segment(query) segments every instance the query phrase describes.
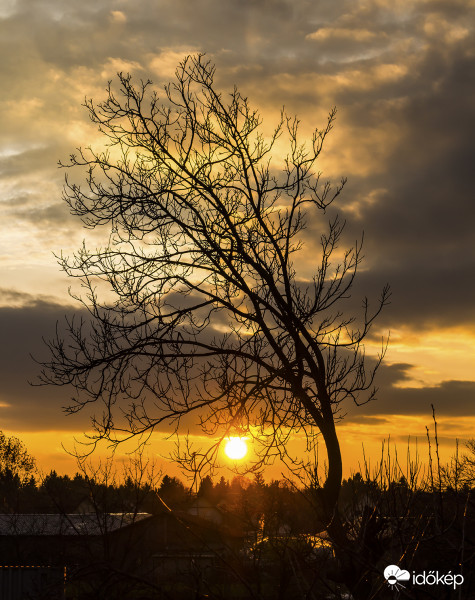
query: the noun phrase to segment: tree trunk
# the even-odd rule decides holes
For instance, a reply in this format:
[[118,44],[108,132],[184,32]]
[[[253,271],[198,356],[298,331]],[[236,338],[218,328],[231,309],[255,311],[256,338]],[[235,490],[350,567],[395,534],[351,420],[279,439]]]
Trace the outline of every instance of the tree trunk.
[[368,600],[371,596],[372,583],[371,578],[371,571],[366,566],[367,557],[364,548],[360,548],[357,540],[349,539],[340,518],[338,502],[342,479],[342,463],[340,447],[334,424],[332,421],[322,431],[326,446],[328,461],[328,475],[322,490],[323,516],[327,531],[333,546],[336,557],[340,565],[341,573],[335,574],[348,588],[355,600]]

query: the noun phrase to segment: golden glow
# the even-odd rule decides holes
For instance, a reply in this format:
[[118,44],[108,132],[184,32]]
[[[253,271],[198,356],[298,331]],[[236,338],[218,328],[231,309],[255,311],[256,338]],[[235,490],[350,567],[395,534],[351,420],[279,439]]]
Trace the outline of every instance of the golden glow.
[[239,460],[243,458],[247,453],[247,446],[245,438],[235,437],[230,437],[227,442],[224,450],[227,457],[233,460]]
[[[381,456],[383,440],[387,449],[387,441],[390,433],[390,451],[393,456],[395,447],[405,469],[409,435],[411,455],[414,459],[417,453],[422,463],[426,465],[428,461],[428,448],[426,436],[426,425],[433,437],[432,416],[429,409],[428,415],[392,415],[388,414],[360,417],[359,422],[352,422],[350,415],[337,426],[343,458],[344,477],[346,478],[356,471],[364,472],[363,441],[365,454],[369,462],[371,471],[378,466]],[[64,451],[63,446],[72,451],[74,447],[74,437],[81,439],[84,432],[55,430],[36,432],[4,429],[5,435],[18,437],[26,446],[29,453],[37,459],[37,465],[41,473],[46,474],[54,468],[59,474],[74,476],[78,469],[76,460]],[[449,461],[456,451],[456,439],[459,440],[461,454],[465,453],[464,442],[472,437],[475,430],[475,417],[446,416],[438,420],[439,448],[441,463]],[[177,465],[170,461],[164,462],[160,457],[170,455],[174,449],[174,438],[163,439],[158,436],[150,441],[150,445],[147,449],[158,468],[172,476],[182,478],[183,474]],[[287,449],[292,456],[302,456],[306,451],[306,443],[302,436],[297,435],[287,441]],[[264,473],[266,480],[282,478],[283,466],[277,461],[266,468]],[[224,451],[228,461],[242,460],[246,453],[239,459],[227,454],[227,445],[234,440],[250,454],[252,449],[247,446],[246,438],[235,437],[226,439]],[[119,473],[121,462],[127,463],[134,445],[126,447],[119,447],[115,456]],[[91,458],[93,464],[106,460],[110,453],[106,445],[97,450]],[[203,445],[210,438],[192,435],[193,442]],[[228,479],[233,477],[228,470],[218,472]],[[324,446],[320,445],[322,456],[325,456]]]

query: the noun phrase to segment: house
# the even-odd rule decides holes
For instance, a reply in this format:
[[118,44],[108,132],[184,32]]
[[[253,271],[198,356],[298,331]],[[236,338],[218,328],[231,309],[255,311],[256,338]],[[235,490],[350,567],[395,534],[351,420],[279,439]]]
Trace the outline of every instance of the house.
[[[231,532],[219,524],[196,515],[163,509],[159,514],[133,513],[15,514],[0,514],[0,600],[22,600],[26,597],[63,600],[66,589],[82,590],[87,590],[90,597],[94,597],[94,589],[100,589],[99,597],[127,597],[129,588],[136,591],[139,584],[154,590],[155,596],[163,586],[173,587],[179,577],[181,586],[192,588],[198,574],[222,571],[227,559],[242,547],[242,536],[237,532]],[[110,589],[104,590],[105,580]]]
[[78,514],[0,514],[0,599],[5,600],[22,600],[26,598],[61,600],[64,596],[66,584],[74,579],[80,570],[90,569],[97,565],[114,564],[121,569],[134,569],[137,556],[136,552],[140,535],[137,529],[140,523],[150,520],[151,515],[144,513],[135,514],[127,513],[104,514],[88,513]]
[[224,521],[224,515],[222,511],[205,497],[201,496],[197,496],[193,501],[187,510],[187,514],[195,516],[218,525],[222,525]]

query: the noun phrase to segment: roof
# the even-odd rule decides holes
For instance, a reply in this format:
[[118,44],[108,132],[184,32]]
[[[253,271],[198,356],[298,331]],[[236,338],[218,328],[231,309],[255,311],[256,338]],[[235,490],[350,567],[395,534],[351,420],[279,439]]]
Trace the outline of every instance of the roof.
[[27,536],[55,536],[59,535],[70,536],[88,535],[93,536],[115,531],[151,517],[150,513],[88,513],[76,514],[0,514],[0,536],[22,535]]

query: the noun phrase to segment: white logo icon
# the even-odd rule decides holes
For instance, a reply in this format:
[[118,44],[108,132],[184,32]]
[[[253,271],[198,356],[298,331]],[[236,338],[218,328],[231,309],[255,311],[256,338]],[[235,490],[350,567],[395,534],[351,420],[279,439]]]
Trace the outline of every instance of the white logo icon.
[[409,581],[410,577],[410,573],[406,570],[401,570],[398,566],[394,565],[390,565],[385,568],[384,572],[384,576],[387,581],[388,585],[393,589],[398,589],[404,587],[401,582],[404,581]]

